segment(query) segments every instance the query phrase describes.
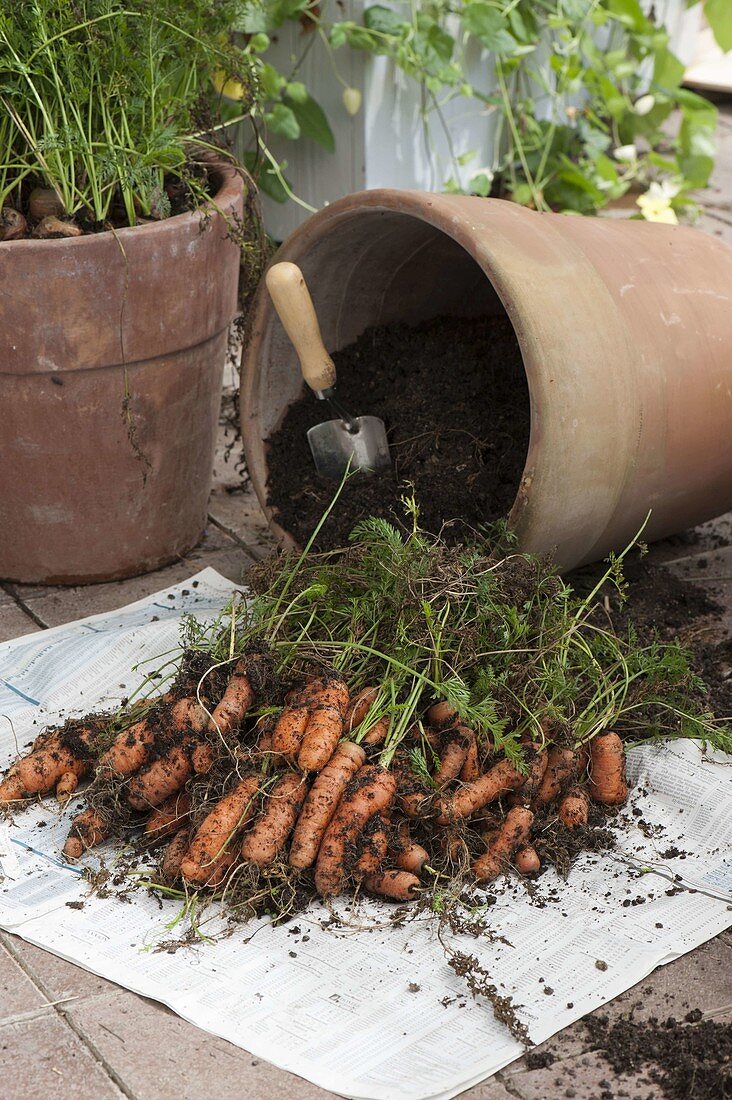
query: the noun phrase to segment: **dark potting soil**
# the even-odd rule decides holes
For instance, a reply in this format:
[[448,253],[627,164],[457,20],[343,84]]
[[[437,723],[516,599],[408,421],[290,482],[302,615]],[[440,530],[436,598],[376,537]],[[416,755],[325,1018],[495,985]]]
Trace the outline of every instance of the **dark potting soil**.
[[[403,523],[406,514],[400,498],[412,485],[420,508],[420,526],[435,534],[447,523],[446,538],[457,539],[469,529],[507,515],[518,490],[528,448],[530,408],[527,383],[518,342],[507,318],[470,319],[442,318],[414,327],[401,323],[367,330],[356,342],[333,355],[338,371],[338,397],[353,415],[375,415],[385,421],[394,468],[374,475],[356,474],[350,479],[318,538],[317,547],[325,550],[345,545],[356,522],[373,514]],[[317,477],[306,437],[307,429],[331,416],[328,406],[309,393],[290,406],[278,431],[269,440],[268,499],[281,525],[301,544],[306,542],[330,502],[336,486]]]
[[[664,1021],[652,1018],[647,1021],[635,1020],[631,1015],[611,1022],[605,1014],[588,1018],[583,1022],[593,1044],[616,1073],[636,1074],[641,1070],[649,1082],[657,1085],[668,1100],[725,1100],[732,1097],[732,1024],[702,1019],[702,1013],[696,1010],[688,1013],[683,1022],[671,1017]],[[620,1086],[616,1091],[609,1082],[600,1082],[608,1086],[600,1094],[602,1100],[628,1095]]]

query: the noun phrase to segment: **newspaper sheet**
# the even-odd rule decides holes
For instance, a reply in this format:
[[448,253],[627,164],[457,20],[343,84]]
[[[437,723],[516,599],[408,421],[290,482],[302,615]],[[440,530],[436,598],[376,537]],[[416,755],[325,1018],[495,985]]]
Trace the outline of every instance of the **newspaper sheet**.
[[[57,857],[68,829],[68,816],[51,804],[26,810],[11,824],[0,824],[0,926],[110,980],[168,1005],[185,1019],[333,1092],[356,1098],[419,1100],[454,1096],[518,1058],[523,1049],[494,1018],[489,1004],[473,1000],[447,963],[433,920],[423,914],[395,927],[389,921],[390,908],[375,902],[339,905],[337,923],[327,909],[315,904],[288,924],[274,928],[266,919],[240,926],[227,936],[216,913],[204,917],[201,941],[171,953],[164,946],[174,937],[180,903],[153,897],[141,887],[130,892],[122,920],[120,899],[95,895],[80,872]],[[487,912],[492,938],[450,934],[450,948],[476,956],[502,994],[510,994],[534,1041],[538,1043],[732,924],[732,759],[708,757],[695,743],[678,742],[632,750],[630,766],[634,789],[615,853],[584,854],[565,883],[549,872],[541,878],[534,898],[520,882],[508,882],[491,890]],[[188,581],[117,611],[0,645],[0,765],[4,766],[45,724],[114,704],[166,655],[176,657],[180,616],[216,617],[235,587],[209,568]],[[116,850],[109,844],[100,855],[113,867]]]

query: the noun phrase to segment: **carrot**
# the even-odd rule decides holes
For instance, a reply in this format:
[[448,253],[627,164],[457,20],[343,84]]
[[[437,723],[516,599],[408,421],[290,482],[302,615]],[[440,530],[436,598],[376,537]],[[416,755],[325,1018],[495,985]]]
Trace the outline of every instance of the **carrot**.
[[73,819],[70,831],[63,849],[64,856],[68,859],[79,859],[84,852],[102,842],[109,836],[111,829],[110,821],[98,811],[90,807]]
[[531,846],[526,846],[518,851],[514,859],[514,864],[518,872],[523,875],[537,874],[541,868],[541,861],[535,849]]
[[352,698],[346,713],[345,724],[345,729],[346,733],[350,733],[360,726],[367,716],[368,712],[378,696],[380,689],[373,687],[365,687]]
[[228,850],[222,853],[216,861],[204,885],[210,888],[215,888],[222,885],[237,857],[237,852]]
[[155,735],[147,720],[143,719],[117,735],[111,747],[99,759],[99,769],[109,769],[117,775],[122,776],[133,774],[147,761],[149,749],[155,740]]
[[405,814],[412,819],[420,819],[426,816],[429,812],[432,802],[432,795],[421,790],[415,790],[406,792],[400,792],[399,797],[399,803]]
[[391,870],[378,874],[370,875],[364,879],[364,885],[369,891],[393,900],[405,902],[414,900],[420,885],[419,879],[414,875],[402,870]]
[[347,851],[354,845],[360,833],[373,815],[385,811],[393,800],[396,790],[396,779],[392,773],[377,765],[365,765],[359,769],[347,785],[336,810],[326,830],[318,853],[315,876],[315,886],[321,896],[338,895],[342,890],[346,872],[345,863]]
[[277,720],[272,736],[272,749],[289,760],[295,760],[309,719],[309,710],[305,705],[296,704],[285,707]]
[[23,799],[26,793],[22,783],[17,774],[12,769],[6,775],[5,779],[0,784],[0,805],[8,804]]
[[132,808],[141,812],[157,807],[173,794],[182,788],[192,774],[192,767],[190,751],[190,741],[186,741],[173,745],[169,750],[132,778],[129,784],[127,798],[129,804]]
[[190,814],[191,800],[187,792],[178,792],[167,799],[151,814],[146,823],[145,834],[149,838],[157,841],[168,837],[178,832]]
[[250,775],[242,780],[216,804],[197,829],[181,866],[181,874],[186,881],[197,884],[206,884],[211,877],[213,867],[227,848],[232,837],[254,815],[260,779]]
[[506,816],[487,852],[473,862],[472,871],[478,882],[491,882],[506,869],[511,858],[517,850],[527,847],[534,816],[531,811],[523,807],[513,807]]
[[465,783],[472,782],[478,778],[480,774],[477,739],[473,731],[469,731],[470,737],[464,762],[460,772],[460,780]]
[[524,781],[511,795],[509,801],[511,805],[529,805],[534,799],[540,787],[547,768],[548,752],[539,748],[538,743],[527,746],[533,751],[529,758],[529,772]]
[[472,732],[465,727],[454,727],[454,737],[450,729],[451,736],[440,755],[440,764],[433,778],[438,785],[442,787],[447,785],[451,781],[459,776],[466,760]]
[[439,805],[439,815],[437,819],[439,824],[448,824],[451,820],[461,819],[469,816],[500,796],[505,791],[513,790],[522,785],[526,777],[505,758],[495,765],[488,772],[471,783],[466,784],[450,795],[442,798]]
[[209,721],[207,713],[195,697],[189,696],[177,701],[171,709],[170,718],[173,729],[185,733],[200,733],[205,730]]
[[458,713],[454,706],[446,701],[439,701],[428,708],[426,715],[428,724],[438,729],[443,729],[456,723],[458,719]]
[[375,816],[369,823],[374,822],[376,826],[371,832],[369,836],[364,837],[363,844],[363,849],[354,867],[354,874],[359,877],[365,875],[373,875],[378,871],[387,855],[389,838],[383,821],[380,816]]
[[[53,735],[42,748],[18,762],[16,774],[26,794],[45,794],[53,790],[63,775],[71,772],[81,778],[91,770],[93,761],[91,757],[82,759],[63,743],[59,735]],[[83,731],[80,735],[82,740],[92,739],[92,731]]]
[[412,840],[410,835],[408,823],[404,822],[399,826],[399,840],[400,846],[395,855],[395,861],[397,868],[416,874],[421,873],[422,868],[429,859],[429,854],[423,847]]
[[193,770],[196,774],[207,774],[213,766],[215,759],[215,752],[214,747],[210,741],[201,741],[194,746],[191,759]]
[[579,788],[573,788],[562,800],[559,807],[559,818],[568,830],[587,824],[589,811],[589,801],[585,792]]
[[305,728],[297,759],[298,766],[305,772],[313,771],[318,773],[327,764],[334,752],[343,733],[343,717],[339,709],[330,705],[318,705],[311,713]]
[[616,733],[608,732],[594,737],[590,745],[590,769],[589,792],[594,800],[605,805],[618,805],[624,803],[629,795],[625,775],[625,754],[622,740]]
[[172,884],[179,880],[181,876],[181,864],[188,848],[190,833],[189,829],[183,829],[174,836],[165,849],[160,865],[161,876],[165,883]]
[[217,731],[224,737],[240,725],[255,699],[255,692],[250,679],[249,670],[249,662],[251,658],[243,657],[236,664],[220,702],[216,706],[208,724],[210,731]]
[[553,801],[558,797],[564,783],[575,771],[578,761],[577,753],[571,749],[555,745],[550,748],[548,753],[547,766],[541,783],[537,792],[535,801],[537,805],[544,805]]
[[391,724],[391,716],[382,716],[368,731],[362,739],[362,744],[373,746],[382,744],[388,736]]
[[293,833],[289,857],[290,866],[300,869],[308,868],[315,862],[323,836],[349,781],[365,762],[365,751],[353,742],[346,741],[338,747],[328,763],[316,778],[305,800]]
[[77,774],[73,772],[66,772],[61,776],[56,785],[56,797],[60,803],[66,802],[73,795],[77,788],[79,780]]
[[269,865],[274,861],[287,840],[297,820],[308,788],[302,775],[290,772],[281,777],[267,793],[265,807],[252,828],[245,836],[241,848],[242,858],[261,866]]

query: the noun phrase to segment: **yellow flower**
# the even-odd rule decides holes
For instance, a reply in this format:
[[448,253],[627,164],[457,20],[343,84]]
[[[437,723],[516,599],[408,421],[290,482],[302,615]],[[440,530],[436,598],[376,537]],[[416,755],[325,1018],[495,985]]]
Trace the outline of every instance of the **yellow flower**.
[[244,99],[246,95],[246,90],[242,84],[238,81],[233,79],[226,79],[226,75],[222,69],[215,69],[212,75],[212,82],[216,92],[222,95],[229,100],[240,101]]
[[647,221],[671,225],[678,225],[678,218],[670,202],[679,189],[654,182],[650,186],[648,191],[638,197],[636,201],[643,217]]

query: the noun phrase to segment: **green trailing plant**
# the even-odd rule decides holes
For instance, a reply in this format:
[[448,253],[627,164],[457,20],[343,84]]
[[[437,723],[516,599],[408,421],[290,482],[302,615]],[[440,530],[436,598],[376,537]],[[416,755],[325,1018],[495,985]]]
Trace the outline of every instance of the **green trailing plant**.
[[0,203],[20,206],[30,187],[41,186],[55,192],[62,214],[95,224],[134,224],[139,217],[163,218],[171,212],[166,181],[179,179],[199,196],[202,190],[198,176],[189,169],[193,149],[208,145],[210,112],[216,101],[211,75],[216,72],[237,78],[249,111],[258,95],[251,48],[231,42],[228,30],[250,5],[235,0],[40,0],[9,5],[0,15]]
[[[362,21],[343,21],[337,5],[306,0],[267,0],[239,26],[256,37],[261,79],[267,102],[261,116],[262,128],[249,157],[264,190],[281,202],[294,195],[284,162],[278,165],[266,145],[267,132],[292,140],[312,140],[331,153],[336,146],[327,118],[298,77],[303,58],[318,43],[330,52],[334,78],[343,84],[344,110],[359,111],[361,90],[349,87],[338,70],[338,51],[349,48],[388,58],[419,87],[426,133],[430,118],[440,121],[447,105],[456,100],[497,120],[494,151],[489,164],[479,163],[477,150],[455,152],[443,185],[448,190],[505,196],[536,208],[592,214],[631,191],[639,195],[637,216],[671,222],[693,203],[689,193],[707,183],[713,165],[716,110],[707,100],[681,87],[684,67],[669,49],[669,35],[651,6],[636,0],[436,0],[421,4],[403,1],[366,6]],[[265,48],[289,20],[299,23],[301,46],[286,74],[275,69]],[[723,0],[705,0],[705,11],[723,49],[732,45],[732,7]],[[467,54],[477,46],[485,50],[479,74],[468,65]],[[670,125],[676,112],[679,125]]]

